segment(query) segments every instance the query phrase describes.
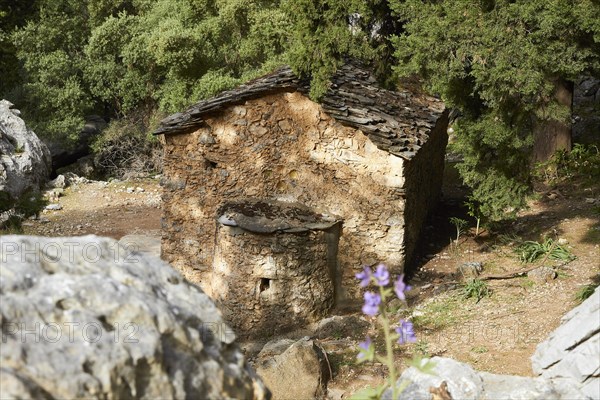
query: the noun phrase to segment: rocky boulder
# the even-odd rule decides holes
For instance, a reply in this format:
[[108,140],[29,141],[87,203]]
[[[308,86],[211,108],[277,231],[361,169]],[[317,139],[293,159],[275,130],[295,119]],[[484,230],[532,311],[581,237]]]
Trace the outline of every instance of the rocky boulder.
[[307,338],[295,342],[284,339],[267,343],[258,356],[257,371],[272,392],[274,400],[289,400],[322,398],[326,390],[326,386],[330,376],[330,371],[327,365],[326,356],[322,349],[313,341]]
[[547,379],[572,379],[586,396],[596,399],[600,399],[600,286],[588,299],[565,315],[561,321],[561,325],[543,342],[538,345],[532,359],[533,372]]
[[[426,374],[413,367],[405,370],[398,381],[398,385],[405,388],[399,395],[399,400],[434,400],[439,399],[484,400],[506,399],[523,400],[556,400],[593,399],[581,393],[573,381],[560,379],[548,379],[541,377],[533,378],[508,375],[500,375],[477,371],[467,364],[447,358],[435,357],[431,359],[435,366],[432,374]],[[391,400],[391,390],[387,390],[382,399]]]
[[148,399],[169,398],[217,399],[230,398],[259,399],[268,398],[269,394],[262,382],[249,367],[237,345],[233,343],[235,336],[221,318],[221,314],[212,301],[197,287],[186,282],[181,275],[159,259],[143,253],[129,251],[114,240],[92,236],[65,238],[47,238],[5,235],[0,243],[0,321],[2,340],[0,351],[0,382],[3,398],[98,398],[111,399],[134,398]]
[[4,193],[11,198],[0,199],[5,202],[18,199],[25,193],[29,191],[38,191],[47,180],[50,171],[51,161],[49,150],[33,131],[27,128],[25,122],[19,117],[20,111],[12,108],[13,104],[6,100],[0,100],[0,191]]

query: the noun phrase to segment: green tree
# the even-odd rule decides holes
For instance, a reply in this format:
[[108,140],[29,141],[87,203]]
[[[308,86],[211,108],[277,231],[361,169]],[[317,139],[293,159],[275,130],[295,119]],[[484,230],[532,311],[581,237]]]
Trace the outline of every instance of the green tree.
[[473,0],[449,1],[389,0],[395,14],[403,23],[405,32],[393,39],[398,61],[396,71],[403,76],[418,75],[424,79],[429,90],[440,95],[450,107],[456,107],[463,113],[456,126],[458,147],[465,159],[459,168],[464,180],[473,190],[473,199],[481,204],[481,212],[492,219],[502,219],[523,206],[530,187],[530,165],[533,160],[548,157],[559,147],[570,147],[570,99],[568,82],[583,72],[600,71],[600,3],[589,0]]
[[177,111],[193,102],[221,91],[269,70],[283,62],[281,58],[287,38],[288,25],[287,16],[280,10],[279,1],[253,0],[184,0],[172,1],[164,0],[155,3],[143,16],[140,21],[141,30],[147,34],[136,36],[137,40],[147,43],[145,47],[150,49],[150,56],[163,76],[156,98],[162,110],[170,112]]
[[[312,77],[312,96],[318,98],[326,88],[328,80],[346,56],[368,59],[385,78],[391,65],[399,77],[417,76],[423,79],[428,90],[442,97],[448,106],[459,109],[462,115],[455,127],[458,134],[458,148],[465,158],[459,169],[464,180],[473,190],[473,199],[481,204],[481,214],[492,220],[506,218],[525,205],[526,196],[530,191],[531,161],[547,158],[558,148],[570,148],[570,81],[585,71],[599,70],[600,18],[600,4],[592,0],[391,0],[387,1],[363,0],[290,0],[286,3],[294,24],[290,53],[291,65],[301,74]],[[387,56],[393,46],[395,59]]]
[[29,123],[40,135],[59,138],[67,132],[72,137],[76,136],[83,122],[84,115],[92,109],[93,103],[85,84],[82,72],[85,61],[82,49],[87,41],[89,30],[86,8],[86,3],[78,0],[41,0],[36,3],[36,18],[29,20],[23,28],[14,32],[12,36],[17,51],[17,55],[23,64],[27,79],[23,85],[24,99],[20,105]]
[[10,92],[22,82],[22,72],[16,54],[16,49],[11,40],[12,33],[17,29],[23,26],[32,15],[34,11],[34,0],[23,0],[19,1],[9,0],[0,0],[0,77],[0,97],[15,101],[16,94]]
[[392,34],[400,32],[401,25],[392,16],[387,0],[287,0],[283,5],[293,24],[292,37],[289,46],[289,61],[295,72],[311,78],[311,97],[317,99],[325,93],[329,79],[344,61],[347,56],[372,62],[383,84],[390,84],[390,71],[392,56],[391,46],[389,41]]
[[25,101],[21,104],[26,118],[42,136],[72,139],[77,136],[86,113],[99,113],[107,119],[124,117],[140,109],[151,110],[158,108],[167,112],[177,111],[203,97],[209,96],[268,70],[281,63],[289,28],[288,16],[281,10],[279,0],[38,0],[35,17],[11,35],[27,75],[24,85]]

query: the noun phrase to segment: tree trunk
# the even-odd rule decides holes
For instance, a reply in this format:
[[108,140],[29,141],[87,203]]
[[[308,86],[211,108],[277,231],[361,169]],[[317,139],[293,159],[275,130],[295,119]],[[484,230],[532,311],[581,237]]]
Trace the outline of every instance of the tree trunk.
[[[535,120],[533,131],[534,135],[533,162],[541,162],[549,160],[558,150],[565,150],[570,151],[572,144],[571,140],[572,128],[570,120],[567,122],[550,118],[545,120]],[[554,81],[555,87],[554,96],[554,100],[562,106],[567,106],[572,113],[573,93],[573,83],[560,79]]]

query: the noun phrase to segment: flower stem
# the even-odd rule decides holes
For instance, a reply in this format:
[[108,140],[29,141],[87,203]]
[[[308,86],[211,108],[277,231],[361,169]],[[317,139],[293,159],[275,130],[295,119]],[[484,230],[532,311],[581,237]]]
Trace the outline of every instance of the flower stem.
[[396,372],[394,364],[393,346],[390,329],[390,325],[389,320],[386,313],[385,304],[385,294],[383,288],[384,287],[380,287],[380,293],[382,298],[382,302],[384,305],[381,309],[381,316],[380,320],[383,327],[386,345],[386,355],[387,365],[389,373],[389,379],[392,389],[392,400],[396,400],[397,396],[396,383]]

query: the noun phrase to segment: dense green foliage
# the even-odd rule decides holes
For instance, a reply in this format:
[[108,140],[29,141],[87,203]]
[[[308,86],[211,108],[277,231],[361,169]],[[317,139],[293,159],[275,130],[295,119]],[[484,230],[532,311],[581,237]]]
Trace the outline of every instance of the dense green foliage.
[[10,0],[0,0],[0,74],[0,94],[5,93],[9,90],[22,82],[22,78],[19,73],[18,60],[16,54],[16,49],[13,44],[11,38],[12,32],[21,27],[32,13],[34,0],[22,0],[18,1]]
[[76,137],[87,113],[98,113],[106,118],[123,117],[141,107],[145,109],[157,107],[166,112],[174,112],[201,98],[215,93],[272,68],[277,64],[287,39],[288,21],[277,0],[159,0],[37,0],[34,15],[22,28],[15,29],[10,33],[26,78],[21,97],[11,100],[22,108],[25,116],[39,134],[59,138]]
[[576,143],[571,152],[561,151],[556,154],[553,158],[545,162],[538,164],[533,173],[540,179],[552,185],[579,177],[583,179],[584,186],[596,186],[600,180],[600,148],[596,145],[584,145]]
[[311,77],[311,96],[317,99],[326,91],[329,78],[347,57],[365,60],[372,63],[383,83],[390,85],[391,49],[390,39],[392,34],[399,33],[398,22],[393,18],[387,0],[287,0],[285,7],[293,22],[292,39],[289,48],[289,61],[296,72]]
[[475,0],[423,2],[419,0],[392,0],[391,3],[398,18],[405,21],[405,33],[394,39],[398,64],[395,71],[404,76],[416,74],[425,80],[429,90],[442,96],[449,106],[458,108],[463,114],[456,125],[457,137],[457,149],[464,157],[464,161],[459,167],[463,179],[473,190],[473,198],[482,205],[481,213],[492,219],[504,218],[523,206],[530,182],[530,167],[534,125],[547,120],[569,121],[571,112],[552,102],[555,79],[573,80],[584,71],[600,70],[600,3],[589,0],[496,0]]
[[[548,120],[570,123],[570,111],[554,102],[553,93],[558,80],[572,80],[583,72],[600,72],[600,3],[590,0],[442,0],[435,1],[403,0],[375,1],[304,0],[294,3],[296,45],[291,51],[291,62],[299,71],[311,74],[313,81],[313,97],[324,91],[326,79],[345,56],[371,57],[387,66],[391,65],[399,77],[417,76],[422,79],[428,91],[442,97],[449,107],[459,109],[461,116],[453,127],[457,133],[456,149],[465,158],[459,168],[465,183],[473,189],[472,201],[481,207],[477,212],[493,221],[509,217],[522,207],[531,188],[531,166],[535,127],[543,127]],[[377,56],[393,50],[395,59],[388,57],[378,60]],[[386,68],[380,68],[381,78],[390,79]]]
[[600,2],[593,0],[157,0],[22,0],[17,7],[10,0],[0,0],[0,97],[6,97],[22,109],[25,118],[42,137],[75,138],[86,114],[97,113],[108,119],[131,117],[141,110],[175,112],[192,103],[288,62],[297,72],[311,79],[311,96],[317,100],[327,88],[328,79],[348,56],[371,62],[383,85],[394,86],[400,77],[420,77],[429,91],[442,97],[449,107],[457,108],[462,114],[453,127],[457,133],[456,149],[465,158],[459,168],[465,183],[474,189],[470,200],[480,208],[473,212],[492,220],[506,218],[523,206],[531,187],[531,158],[535,130],[551,120],[569,123],[571,111],[553,101],[556,83],[572,80],[583,72],[600,73]]

